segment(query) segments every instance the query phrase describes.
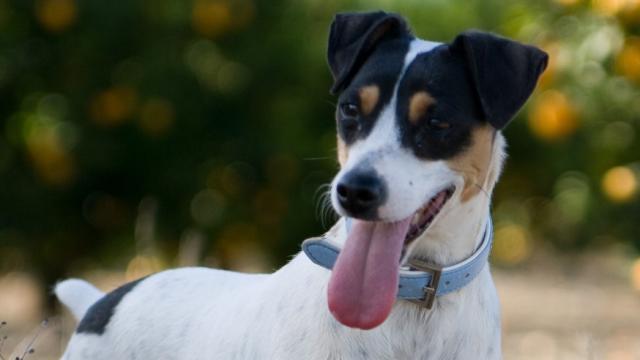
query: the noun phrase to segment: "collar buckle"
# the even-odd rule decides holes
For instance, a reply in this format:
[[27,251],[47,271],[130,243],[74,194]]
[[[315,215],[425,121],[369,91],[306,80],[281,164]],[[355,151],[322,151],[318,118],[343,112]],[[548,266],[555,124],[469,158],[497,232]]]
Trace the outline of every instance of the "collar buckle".
[[430,282],[422,289],[424,294],[423,298],[411,300],[409,301],[427,309],[431,309],[435,300],[443,269],[441,266],[434,265],[418,258],[413,258],[409,260],[409,265],[414,269],[429,273],[431,274]]

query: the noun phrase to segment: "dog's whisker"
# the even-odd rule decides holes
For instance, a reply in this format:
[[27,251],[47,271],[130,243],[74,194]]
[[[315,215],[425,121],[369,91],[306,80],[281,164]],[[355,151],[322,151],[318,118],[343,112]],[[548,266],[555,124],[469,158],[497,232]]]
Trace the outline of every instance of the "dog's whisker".
[[[474,181],[471,181],[470,184],[477,188],[488,198],[490,198],[490,194],[489,193],[483,186],[478,183]],[[469,172],[459,168],[451,167],[451,170],[461,173],[465,175],[469,175],[470,174]]]
[[474,182],[471,184],[475,186],[489,199],[490,199],[490,195],[487,190],[482,187],[481,185],[475,182]]
[[331,194],[329,190],[323,194],[321,204],[321,223],[323,227],[329,226],[333,219],[334,221],[336,214],[332,206],[331,201]]
[[314,195],[315,200],[316,204],[316,216],[320,222],[323,227],[327,227],[332,217],[335,213],[331,204],[331,183],[327,183],[319,186]]

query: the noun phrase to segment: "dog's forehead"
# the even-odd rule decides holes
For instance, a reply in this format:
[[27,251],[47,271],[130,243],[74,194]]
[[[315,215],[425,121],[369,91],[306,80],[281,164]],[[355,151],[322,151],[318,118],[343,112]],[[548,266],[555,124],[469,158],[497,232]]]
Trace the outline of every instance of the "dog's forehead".
[[404,65],[404,69],[408,68],[413,61],[419,56],[417,55],[428,53],[438,46],[443,44],[441,43],[435,42],[416,38],[411,41],[409,45],[408,51],[405,57]]
[[343,96],[350,96],[354,92],[358,92],[362,87],[374,85],[378,87],[381,92],[391,95],[403,77],[406,71],[419,56],[425,56],[438,46],[443,44],[416,38],[404,38],[386,42],[377,47],[357,74],[353,81],[343,94]]

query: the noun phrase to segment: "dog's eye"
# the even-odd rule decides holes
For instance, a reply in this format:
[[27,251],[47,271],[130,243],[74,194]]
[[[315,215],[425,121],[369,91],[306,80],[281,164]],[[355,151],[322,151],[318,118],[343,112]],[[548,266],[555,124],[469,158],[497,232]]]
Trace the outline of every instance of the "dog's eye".
[[450,128],[451,126],[449,122],[443,121],[437,118],[430,118],[428,122],[428,126],[433,129],[440,130],[445,130]]
[[357,106],[351,103],[340,104],[340,111],[342,116],[346,118],[354,118],[358,116],[359,114],[359,110]]

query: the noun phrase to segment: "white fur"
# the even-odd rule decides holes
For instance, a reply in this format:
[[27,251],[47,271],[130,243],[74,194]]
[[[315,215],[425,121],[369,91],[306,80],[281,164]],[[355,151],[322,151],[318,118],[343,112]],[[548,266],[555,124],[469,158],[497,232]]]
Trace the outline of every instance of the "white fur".
[[[328,310],[326,293],[330,272],[314,264],[301,252],[290,262],[271,275],[249,275],[202,268],[188,268],[165,271],[145,279],[123,298],[102,336],[80,333],[73,336],[63,357],[67,360],[138,359],[319,359],[501,359],[499,303],[488,265],[469,285],[456,292],[437,298],[433,309],[427,310],[407,301],[397,301],[388,319],[378,327],[367,331],[348,328],[337,322]],[[501,135],[497,134],[488,178],[484,184],[487,194],[481,193],[466,202],[459,200],[464,176],[447,167],[446,162],[436,161],[425,164],[400,146],[394,124],[395,95],[388,107],[382,112],[370,136],[350,147],[348,161],[335,179],[366,160],[389,184],[388,202],[380,212],[387,221],[407,217],[444,186],[455,184],[458,189],[424,235],[413,243],[410,252],[441,265],[452,265],[468,257],[478,245],[489,209],[490,193],[501,170],[504,142]],[[75,300],[91,297],[92,290],[82,286],[75,289],[75,293],[59,296],[76,314],[86,311],[85,301]],[[335,243],[343,244],[346,238],[345,222],[341,219],[327,234]],[[429,51],[433,46],[425,42],[415,42],[405,60],[405,69],[420,51]]]

